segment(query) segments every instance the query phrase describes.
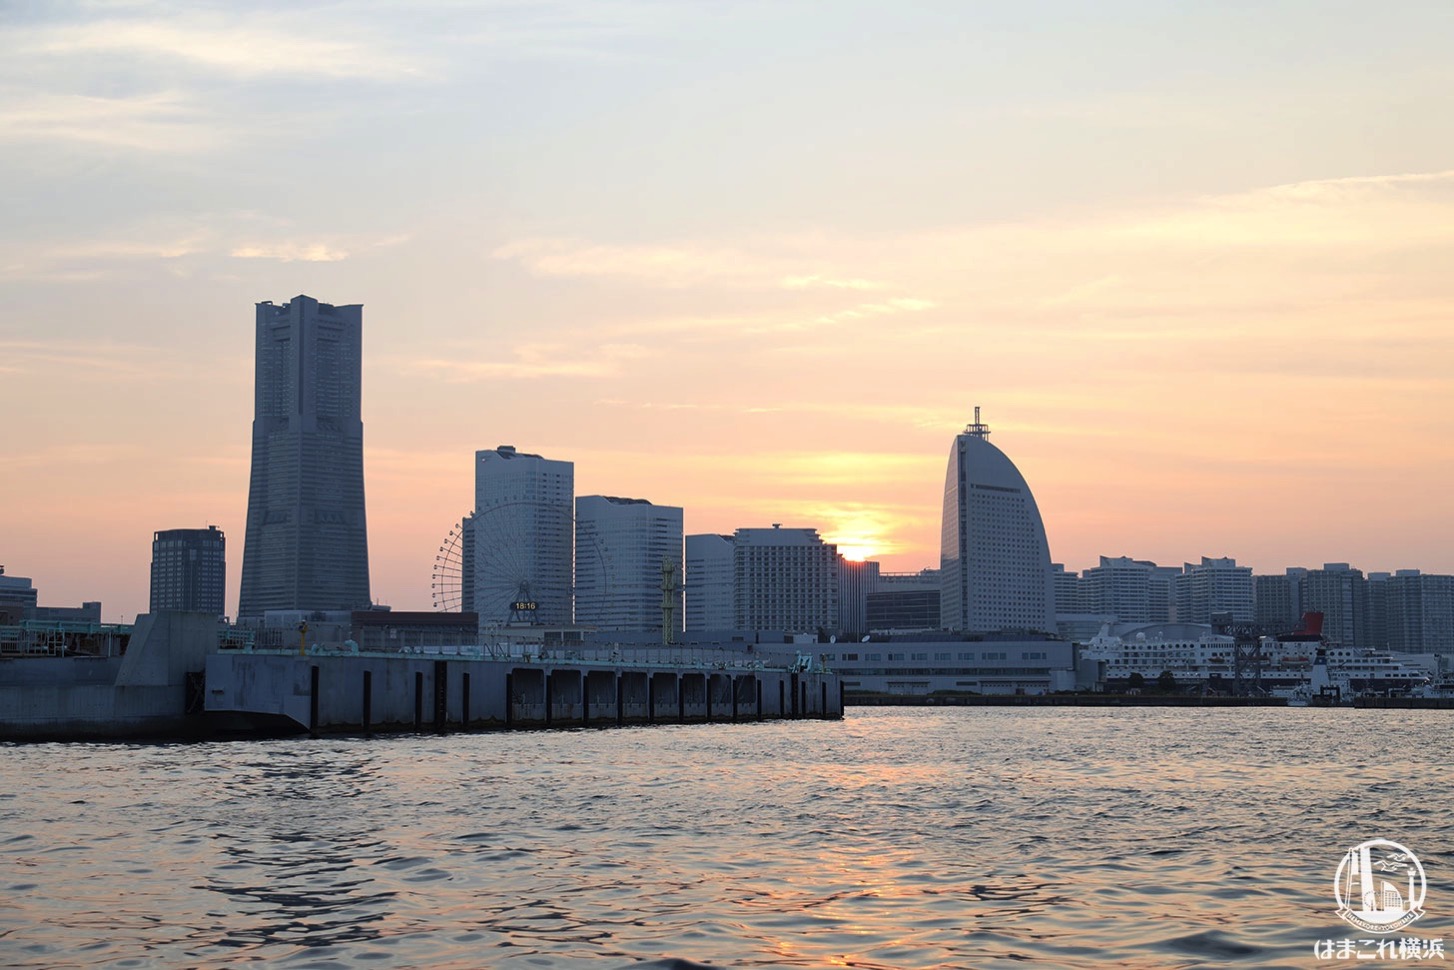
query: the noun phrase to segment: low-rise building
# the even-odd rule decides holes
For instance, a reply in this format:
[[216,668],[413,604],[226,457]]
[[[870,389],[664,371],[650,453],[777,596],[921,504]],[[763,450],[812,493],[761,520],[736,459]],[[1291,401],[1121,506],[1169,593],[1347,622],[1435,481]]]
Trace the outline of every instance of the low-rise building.
[[819,645],[823,662],[841,675],[846,693],[915,695],[948,694],[1043,694],[1089,686],[1077,683],[1076,648],[1069,642],[1055,639],[997,638],[992,634],[979,638],[951,638],[949,634],[919,637],[870,637],[860,642]]

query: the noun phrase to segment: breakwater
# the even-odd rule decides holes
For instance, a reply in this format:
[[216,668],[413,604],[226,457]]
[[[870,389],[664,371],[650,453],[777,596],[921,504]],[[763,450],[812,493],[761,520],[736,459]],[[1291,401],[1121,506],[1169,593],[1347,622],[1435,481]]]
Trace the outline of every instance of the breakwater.
[[567,650],[528,656],[494,656],[476,648],[457,648],[449,652],[300,654],[281,651],[221,651],[206,658],[205,709],[216,730],[233,731],[336,733],[343,732],[434,731],[601,726],[842,717],[842,687],[838,675],[800,663],[777,667],[735,651],[653,651]]
[[220,735],[469,730],[840,718],[843,710],[841,679],[803,653],[756,648],[525,646],[440,646],[368,651],[353,645],[314,645],[302,650],[258,649],[251,638],[220,627],[212,615],[166,611],[139,617],[134,627],[30,630],[1,644],[15,648],[0,651],[0,741],[195,739]]

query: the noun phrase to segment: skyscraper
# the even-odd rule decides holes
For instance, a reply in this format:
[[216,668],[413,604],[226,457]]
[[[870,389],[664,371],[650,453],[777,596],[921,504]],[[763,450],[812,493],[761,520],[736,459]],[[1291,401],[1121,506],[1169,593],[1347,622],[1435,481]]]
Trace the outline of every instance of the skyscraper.
[[838,595],[838,619],[833,631],[839,634],[848,633],[860,635],[866,634],[870,628],[867,621],[868,596],[877,590],[881,569],[880,563],[873,561],[853,561],[839,555],[837,563],[839,582]]
[[734,628],[741,630],[770,630],[791,633],[809,633],[834,631],[838,621],[838,558],[836,545],[824,543],[814,528],[783,528],[776,524],[771,528],[738,528],[734,534]]
[[256,306],[255,411],[251,471],[238,618],[257,618],[266,610],[349,610],[369,607],[370,595],[363,475],[361,404],[361,305],[332,306],[301,295],[278,307],[268,300]]
[[1360,569],[1353,568],[1347,563],[1327,563],[1320,569],[1310,569],[1302,576],[1300,597],[1302,610],[1323,613],[1323,633],[1326,639],[1334,643],[1347,646],[1366,646],[1368,642],[1368,595],[1366,578]]
[[1403,652],[1434,652],[1448,657],[1454,654],[1454,576],[1422,574],[1418,569],[1402,569],[1384,581],[1386,603],[1384,629],[1381,635],[1370,635],[1370,640],[1376,645]]
[[1011,630],[1055,632],[1054,600],[1048,543],[1040,513],[1026,481],[1008,457],[988,442],[989,428],[980,422],[977,407],[974,422],[955,438],[949,456],[944,494],[941,555],[941,622],[946,629],[968,632]]
[[[1176,602],[1175,583],[1182,571],[1178,567],[1160,566],[1150,560],[1136,560],[1126,556],[1112,557],[1100,556],[1098,565],[1083,570],[1080,587],[1086,612],[1106,616],[1115,616],[1120,622],[1142,624],[1171,622]],[[1057,600],[1057,612],[1071,612],[1061,609]]]
[[1199,563],[1186,563],[1182,574],[1175,578],[1177,622],[1209,624],[1215,614],[1229,614],[1233,622],[1250,623],[1255,620],[1256,606],[1251,567],[1237,565],[1234,558],[1213,558],[1204,556]]
[[573,463],[520,452],[508,445],[475,453],[475,510],[471,522],[473,530],[473,605],[482,627],[518,621],[563,627],[573,622],[572,598],[574,471]]
[[576,501],[575,621],[613,631],[662,631],[663,622],[663,561],[673,567],[672,581],[678,589],[671,597],[673,633],[682,630],[681,600],[683,529],[683,508],[674,506],[660,506],[643,499],[585,495]]
[[732,630],[735,624],[734,601],[734,536],[717,534],[698,534],[685,536],[686,630],[695,632]]
[[203,612],[221,616],[225,611],[225,536],[214,524],[205,529],[175,529],[155,532],[151,564],[150,609],[153,613],[165,609]]
[[1301,592],[1303,579],[1309,570],[1301,567],[1289,567],[1283,575],[1254,575],[1253,580],[1255,607],[1255,622],[1269,633],[1285,633],[1299,629],[1302,610]]

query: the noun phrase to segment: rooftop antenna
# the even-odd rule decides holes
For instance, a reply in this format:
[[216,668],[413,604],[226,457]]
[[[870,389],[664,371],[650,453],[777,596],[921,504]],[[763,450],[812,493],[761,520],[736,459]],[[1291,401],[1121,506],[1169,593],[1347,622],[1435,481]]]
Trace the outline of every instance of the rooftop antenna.
[[974,422],[965,428],[965,433],[982,439],[988,437],[990,430],[986,424],[981,423],[980,416],[981,406],[975,406],[974,411]]

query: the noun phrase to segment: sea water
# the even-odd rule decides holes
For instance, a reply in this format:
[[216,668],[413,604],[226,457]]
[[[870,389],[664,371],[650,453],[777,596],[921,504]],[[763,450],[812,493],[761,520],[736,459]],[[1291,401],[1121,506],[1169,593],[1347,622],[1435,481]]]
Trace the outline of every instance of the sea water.
[[[1371,937],[1340,920],[1332,887],[1342,853],[1367,839],[1388,838],[1412,849],[1428,874],[1425,916],[1396,937],[1454,938],[1454,789],[1446,764],[1454,712],[1317,709],[850,708],[844,721],[172,744],[0,744],[0,967],[228,967],[260,962],[288,967],[1139,967],[1314,967],[1318,942]],[[1370,966],[1349,957],[1326,965]]]

